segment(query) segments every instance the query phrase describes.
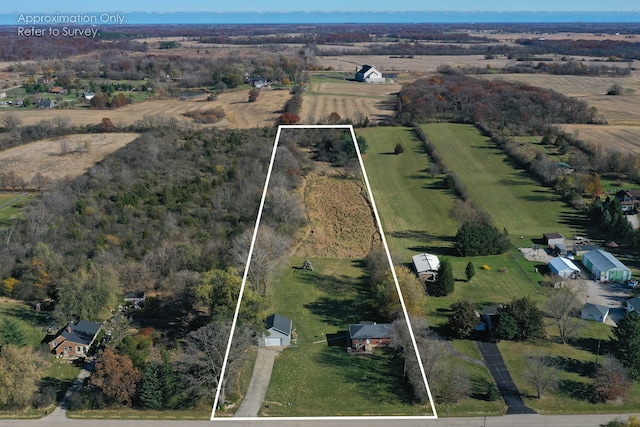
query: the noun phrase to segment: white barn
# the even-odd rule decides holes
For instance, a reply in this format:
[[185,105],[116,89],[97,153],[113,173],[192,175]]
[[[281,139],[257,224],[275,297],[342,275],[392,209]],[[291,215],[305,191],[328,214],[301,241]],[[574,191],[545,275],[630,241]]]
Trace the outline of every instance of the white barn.
[[417,254],[412,257],[414,267],[419,277],[425,280],[431,281],[435,281],[439,267],[440,267],[440,262],[437,256],[432,254],[423,253],[421,254]]
[[550,271],[554,274],[559,276],[563,278],[573,278],[577,277],[580,273],[580,268],[575,265],[572,261],[566,258],[562,257],[555,257],[550,260],[548,264]]
[[385,83],[385,78],[383,77],[381,72],[374,67],[369,65],[364,65],[356,71],[355,78],[357,81],[369,83]]

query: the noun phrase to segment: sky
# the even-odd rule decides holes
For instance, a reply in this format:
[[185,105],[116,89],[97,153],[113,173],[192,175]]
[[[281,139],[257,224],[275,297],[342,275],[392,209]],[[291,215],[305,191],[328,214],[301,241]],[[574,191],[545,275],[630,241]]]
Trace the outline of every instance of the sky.
[[366,10],[375,12],[388,11],[435,11],[480,12],[484,11],[499,12],[530,11],[605,11],[609,12],[640,11],[640,2],[636,0],[535,0],[457,0],[453,1],[431,0],[369,0],[360,3],[351,1],[339,0],[242,0],[238,2],[215,0],[111,0],[107,1],[75,0],[33,0],[21,2],[11,2],[4,0],[0,6],[0,13],[77,13],[128,12],[268,12],[313,11],[333,12]]

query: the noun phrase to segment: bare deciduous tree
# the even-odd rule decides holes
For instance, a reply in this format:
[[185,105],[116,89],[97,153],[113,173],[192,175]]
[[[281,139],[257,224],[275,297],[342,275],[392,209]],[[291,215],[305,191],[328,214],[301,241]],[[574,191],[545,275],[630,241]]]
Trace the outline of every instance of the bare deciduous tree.
[[564,344],[578,333],[582,326],[581,320],[579,316],[581,305],[579,300],[580,288],[577,286],[568,285],[555,291],[549,298],[546,303],[546,308],[550,317],[552,317],[558,329],[560,338]]
[[15,113],[7,113],[2,116],[1,121],[5,129],[9,131],[14,129],[18,127],[22,124],[22,119]]
[[558,373],[559,363],[556,359],[544,354],[536,354],[528,356],[528,363],[524,373],[526,381],[534,388],[537,398],[541,398],[545,393],[553,391],[558,386]]
[[[270,227],[266,225],[261,225],[258,231],[256,240],[248,273],[248,278],[255,291],[261,294],[265,294],[270,277],[280,264],[280,260],[287,252],[290,242],[289,238],[278,233]],[[230,253],[238,266],[238,271],[244,271],[247,264],[251,241],[253,234],[253,229],[249,229],[234,239],[231,246]]]
[[625,396],[631,384],[631,382],[625,368],[620,361],[610,354],[607,354],[601,364],[597,367],[594,382],[596,396],[600,401],[614,400]]
[[[184,341],[182,351],[176,363],[176,369],[181,374],[187,392],[199,399],[205,399],[212,401],[221,380],[221,374],[231,326],[225,322],[215,321],[188,334]],[[220,403],[224,403],[226,399],[226,389],[231,386],[230,381],[233,377],[248,348],[255,340],[255,334],[249,327],[240,325],[236,328],[232,345],[228,360],[227,375],[223,381],[220,397]]]

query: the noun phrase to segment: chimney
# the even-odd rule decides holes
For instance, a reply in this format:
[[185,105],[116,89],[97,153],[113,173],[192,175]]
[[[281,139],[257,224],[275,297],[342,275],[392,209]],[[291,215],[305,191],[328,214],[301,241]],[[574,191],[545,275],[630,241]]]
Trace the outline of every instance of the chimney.
[[71,333],[72,331],[71,327],[69,324],[66,329],[68,333]]

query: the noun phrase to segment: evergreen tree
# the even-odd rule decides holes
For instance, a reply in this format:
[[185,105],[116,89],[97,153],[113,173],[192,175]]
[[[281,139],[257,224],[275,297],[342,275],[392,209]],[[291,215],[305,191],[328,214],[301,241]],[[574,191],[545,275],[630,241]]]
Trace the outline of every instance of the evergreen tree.
[[455,338],[467,338],[478,324],[478,318],[476,314],[475,304],[473,304],[469,299],[462,299],[451,305],[452,313],[449,317],[447,324],[447,329],[450,335]]
[[0,321],[0,348],[5,345],[9,344],[13,345],[17,347],[24,347],[26,344],[26,336],[24,330],[17,320],[12,318],[6,317]]
[[172,367],[169,351],[165,350],[162,353],[162,365],[159,373],[159,377],[161,385],[163,408],[171,408],[175,407],[177,390],[178,388],[178,381]]
[[163,407],[163,394],[162,385],[160,377],[161,372],[160,369],[160,365],[156,362],[152,362],[145,365],[139,398],[141,404],[145,407],[153,409],[159,409]]
[[474,277],[475,273],[473,262],[469,261],[465,269],[465,275],[467,279],[468,282],[470,282],[473,277]]
[[450,261],[446,259],[443,259],[440,264],[436,280],[428,284],[428,291],[431,296],[444,296],[448,295],[454,291],[455,283],[453,272],[453,268]]
[[628,371],[630,377],[636,379],[640,378],[640,315],[637,311],[633,311],[626,314],[618,324],[618,327],[613,329],[613,337],[610,342],[610,347],[616,357],[625,367]]
[[542,313],[538,308],[535,302],[527,296],[519,299],[515,299],[510,303],[498,310],[499,319],[496,331],[499,336],[506,339],[521,340],[526,340],[530,338],[544,336],[544,327]]

